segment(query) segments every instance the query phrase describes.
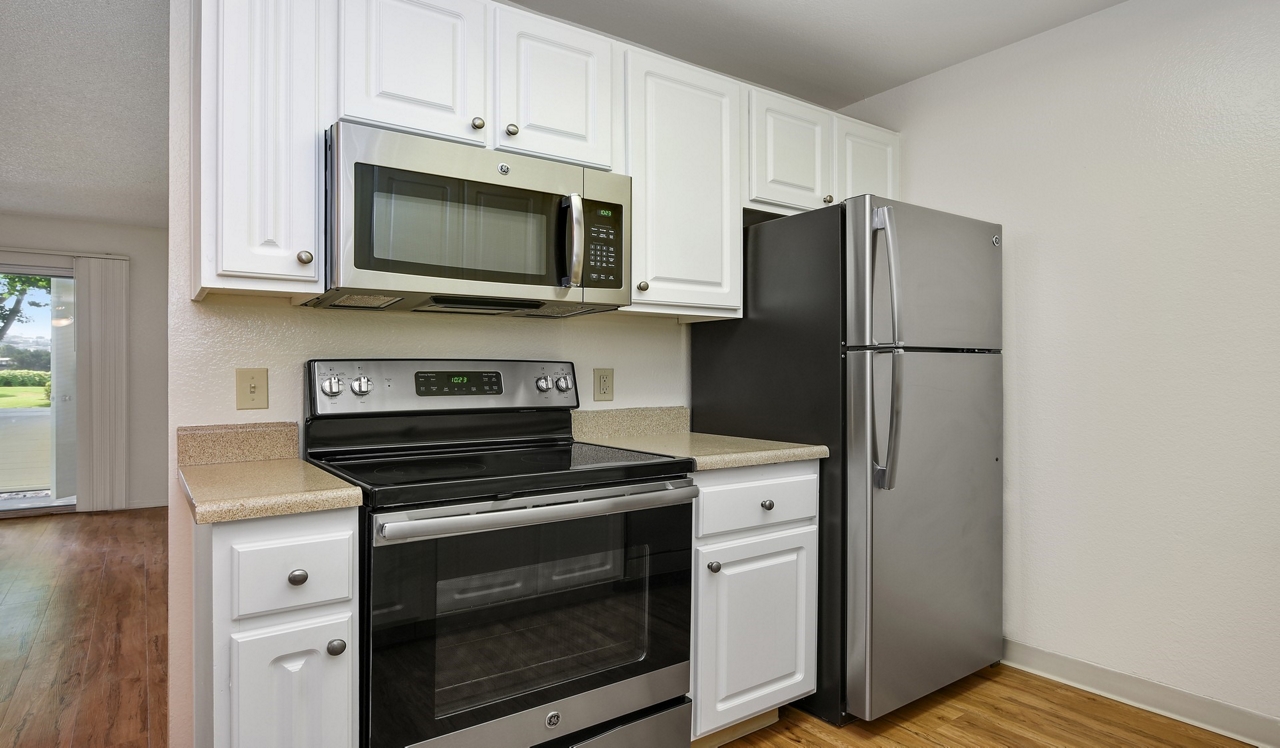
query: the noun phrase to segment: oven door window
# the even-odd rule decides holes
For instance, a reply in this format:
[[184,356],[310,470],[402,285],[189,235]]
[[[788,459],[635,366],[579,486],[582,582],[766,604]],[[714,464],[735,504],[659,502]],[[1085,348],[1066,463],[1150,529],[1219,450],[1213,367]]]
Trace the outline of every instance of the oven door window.
[[684,505],[373,548],[370,575],[371,613],[369,731],[371,748],[399,748],[687,661],[689,652],[691,507]]
[[355,262],[356,268],[406,274],[512,284],[559,285],[564,274],[563,237],[566,210],[561,208],[562,196],[366,164],[355,164]]

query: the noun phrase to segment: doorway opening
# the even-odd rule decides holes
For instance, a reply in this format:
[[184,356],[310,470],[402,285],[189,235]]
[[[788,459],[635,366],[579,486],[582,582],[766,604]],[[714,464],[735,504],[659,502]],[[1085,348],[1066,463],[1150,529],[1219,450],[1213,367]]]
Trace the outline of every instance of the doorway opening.
[[77,463],[75,288],[71,269],[0,265],[0,517],[67,511],[76,509]]

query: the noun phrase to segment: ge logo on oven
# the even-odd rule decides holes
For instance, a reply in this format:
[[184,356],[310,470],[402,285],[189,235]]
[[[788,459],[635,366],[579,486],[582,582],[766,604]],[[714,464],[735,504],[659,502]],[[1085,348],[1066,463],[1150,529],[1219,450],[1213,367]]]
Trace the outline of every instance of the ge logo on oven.
[[547,728],[554,728],[558,726],[561,720],[561,715],[558,711],[554,711],[548,714],[545,721]]

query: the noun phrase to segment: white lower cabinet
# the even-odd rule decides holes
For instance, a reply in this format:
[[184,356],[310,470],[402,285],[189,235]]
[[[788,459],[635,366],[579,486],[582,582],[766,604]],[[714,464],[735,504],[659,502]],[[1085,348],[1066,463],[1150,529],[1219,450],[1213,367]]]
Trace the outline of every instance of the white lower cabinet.
[[348,748],[357,745],[358,681],[357,509],[349,508],[196,526],[194,536],[195,744],[200,748]]
[[[817,542],[817,461],[766,466],[709,471],[694,474],[702,492],[698,499],[699,535],[695,540],[691,693],[694,703],[694,739],[812,694],[816,686]],[[753,519],[725,524],[707,523],[706,517],[728,515]],[[707,535],[707,529],[734,528]],[[785,517],[771,514],[786,509]]]
[[343,614],[262,629],[255,629],[232,636],[231,659],[233,745],[266,748],[338,748],[351,745],[354,697],[348,664],[354,657],[352,615]]

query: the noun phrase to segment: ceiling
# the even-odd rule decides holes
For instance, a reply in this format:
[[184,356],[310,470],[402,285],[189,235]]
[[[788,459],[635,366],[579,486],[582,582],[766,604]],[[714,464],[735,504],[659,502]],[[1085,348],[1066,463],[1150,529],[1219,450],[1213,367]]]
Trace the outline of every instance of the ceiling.
[[1122,2],[1120,0],[504,0],[523,7],[584,26],[735,77],[835,109]]
[[[167,221],[168,0],[0,0],[0,212],[28,213],[162,227]],[[507,0],[830,108],[840,108],[881,91],[1118,3],[1110,0]]]
[[167,224],[168,0],[0,0],[0,212],[18,212],[154,226]]

